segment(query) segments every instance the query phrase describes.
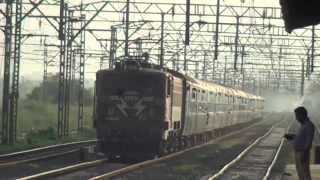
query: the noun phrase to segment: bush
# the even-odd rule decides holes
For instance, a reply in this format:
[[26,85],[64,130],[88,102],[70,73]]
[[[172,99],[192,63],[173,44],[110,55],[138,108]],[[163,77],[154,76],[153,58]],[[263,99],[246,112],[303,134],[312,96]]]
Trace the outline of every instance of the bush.
[[38,130],[36,131],[32,129],[32,130],[28,132],[26,136],[26,140],[27,144],[38,144],[42,141],[55,140],[57,139],[57,134],[54,128],[52,127],[48,127],[50,128]]
[[[54,75],[47,78],[49,79],[44,83],[41,83],[39,86],[34,88],[31,93],[27,95],[27,99],[30,100],[35,100],[40,101],[40,100],[52,103],[58,103],[58,95],[59,80],[58,75]],[[71,92],[70,95],[70,100],[71,104],[75,104],[78,102],[79,90],[79,81],[80,80],[76,79],[75,80],[71,80],[70,85]],[[83,91],[84,105],[89,105],[93,103],[93,89],[86,89],[86,87]]]

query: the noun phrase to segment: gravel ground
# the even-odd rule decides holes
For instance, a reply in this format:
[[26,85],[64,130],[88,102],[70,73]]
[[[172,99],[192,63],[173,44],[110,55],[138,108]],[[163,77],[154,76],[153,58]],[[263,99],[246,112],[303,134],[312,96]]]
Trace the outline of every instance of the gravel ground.
[[179,156],[164,162],[156,164],[142,170],[138,170],[122,177],[117,177],[113,179],[120,180],[150,180],[148,179],[157,180],[192,180],[199,179],[204,176],[218,172],[225,164],[229,162],[233,159],[250,144],[253,143],[256,138],[261,136],[267,132],[271,125],[283,118],[283,116],[273,115],[267,118],[267,121],[264,121],[249,131],[242,132],[242,134],[233,135],[223,140],[218,141],[204,147],[187,152]]

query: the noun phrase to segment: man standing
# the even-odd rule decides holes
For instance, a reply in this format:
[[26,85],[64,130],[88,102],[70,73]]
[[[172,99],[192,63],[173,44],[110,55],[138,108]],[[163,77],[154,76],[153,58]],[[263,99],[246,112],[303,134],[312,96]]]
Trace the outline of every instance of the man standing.
[[304,107],[299,107],[294,110],[296,118],[296,119],[300,124],[301,125],[299,129],[297,134],[285,134],[287,135],[283,136],[289,140],[293,140],[293,146],[295,154],[295,160],[297,173],[300,180],[311,180],[310,169],[310,152],[314,135],[314,124],[310,121],[308,116],[307,111]]

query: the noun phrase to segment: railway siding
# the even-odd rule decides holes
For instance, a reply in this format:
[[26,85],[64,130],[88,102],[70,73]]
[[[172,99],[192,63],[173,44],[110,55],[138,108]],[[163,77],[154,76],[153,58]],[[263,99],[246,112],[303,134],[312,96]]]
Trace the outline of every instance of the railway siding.
[[218,172],[224,165],[233,159],[244,149],[254,142],[259,137],[265,134],[269,130],[271,126],[288,117],[286,114],[272,114],[266,116],[263,121],[258,122],[248,127],[217,139],[208,144],[186,150],[182,152],[175,153],[158,159],[143,162],[131,165],[121,164],[117,164],[106,162],[96,164],[81,166],[72,166],[32,176],[25,177],[25,179],[53,178],[56,179],[123,179],[147,179],[160,180],[164,179],[169,180],[184,179],[200,179],[205,175]]
[[98,140],[90,140],[88,141],[84,141],[62,144],[33,149],[30,150],[6,154],[0,156],[0,179],[15,179],[26,176],[39,173],[44,172],[63,167],[92,160],[99,158],[100,157],[84,157],[84,148],[94,147],[97,141]]
[[4,154],[0,155],[0,166],[3,164],[13,162],[17,163],[19,161],[23,161],[27,159],[33,159],[37,157],[44,156],[49,155],[47,154],[57,153],[57,151],[62,152],[64,152],[72,150],[78,147],[82,147],[94,144],[98,141],[96,140],[88,140],[86,141],[72,142],[70,143],[60,144],[43,147],[22,151],[6,154]]
[[283,138],[282,138],[286,131],[286,128],[274,128],[269,135],[264,138],[250,149],[245,155],[241,157],[239,155],[239,162],[233,165],[227,170],[223,173],[218,174],[215,176],[209,178],[209,180],[219,179],[223,180],[238,179],[254,180],[261,179],[261,180],[265,178],[268,170],[273,162],[277,153],[278,153],[279,149],[283,142]]

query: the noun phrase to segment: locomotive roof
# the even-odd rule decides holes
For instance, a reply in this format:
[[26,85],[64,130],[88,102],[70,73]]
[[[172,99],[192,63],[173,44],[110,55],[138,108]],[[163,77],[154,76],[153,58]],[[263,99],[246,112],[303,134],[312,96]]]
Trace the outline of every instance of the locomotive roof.
[[109,73],[113,73],[128,72],[134,72],[134,71],[139,72],[143,72],[151,74],[163,74],[165,75],[166,73],[167,72],[163,71],[156,69],[146,68],[142,68],[138,70],[132,70],[132,71],[130,70],[131,71],[123,70],[109,69],[105,69],[97,71],[97,73],[104,73],[102,74]]

